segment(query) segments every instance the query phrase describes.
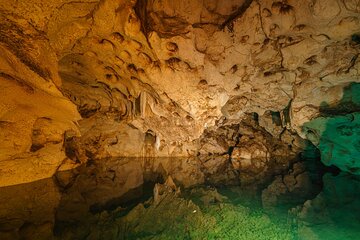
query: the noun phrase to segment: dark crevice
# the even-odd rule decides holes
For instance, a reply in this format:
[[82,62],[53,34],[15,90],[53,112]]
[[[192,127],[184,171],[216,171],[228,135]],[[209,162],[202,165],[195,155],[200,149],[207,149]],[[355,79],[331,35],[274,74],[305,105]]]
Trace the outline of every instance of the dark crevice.
[[29,39],[33,39],[37,40],[46,38],[43,35],[38,33],[31,35],[25,33],[29,31],[24,31],[20,26],[8,19],[1,18],[0,29],[0,42],[4,43],[10,51],[19,58],[19,60],[27,66],[31,70],[40,76],[47,81],[50,79],[51,75],[50,71],[39,64],[33,56],[32,57],[30,53],[37,50],[33,45],[29,43]]
[[148,35],[152,30],[151,26],[148,21],[149,17],[148,19],[147,8],[148,0],[137,0],[134,9],[137,16],[140,20],[141,24],[141,30],[144,34],[147,38],[148,36]]
[[241,6],[222,23],[219,27],[220,30],[224,30],[226,26],[230,30],[228,31],[233,32],[233,25],[234,21],[235,21],[239,18],[241,18],[246,11],[250,6],[253,1],[254,0],[246,0]]

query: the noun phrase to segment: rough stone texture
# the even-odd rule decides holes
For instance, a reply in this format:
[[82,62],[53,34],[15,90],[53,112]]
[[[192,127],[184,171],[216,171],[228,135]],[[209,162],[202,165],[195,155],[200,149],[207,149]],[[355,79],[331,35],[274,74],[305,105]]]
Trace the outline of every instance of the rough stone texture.
[[[341,100],[344,88],[351,82],[359,82],[359,12],[358,1],[325,0],[285,1],[259,0],[204,1],[200,0],[165,1],[129,0],[88,0],[80,1],[58,0],[7,1],[2,0],[0,8],[0,78],[1,84],[0,107],[0,186],[32,181],[52,175],[66,157],[76,162],[83,162],[89,159],[113,156],[194,156],[201,152],[199,141],[207,128],[217,125],[223,117],[240,123],[249,113],[257,113],[260,124],[275,137],[286,137],[281,134],[285,128],[306,138],[302,130],[303,124],[320,115],[322,103],[335,104]],[[259,155],[267,155],[264,146],[258,146]],[[213,148],[213,152],[226,152],[225,144],[219,149]],[[247,155],[240,145],[236,151],[242,156]],[[64,140],[63,133],[70,129],[71,137]]]
[[114,207],[123,206],[135,199],[135,200],[143,196],[148,197],[146,192],[150,187],[156,183],[168,181],[168,184],[172,183],[182,188],[188,188],[200,185],[205,183],[215,185],[236,182],[238,176],[231,171],[231,164],[228,160],[228,157],[224,162],[222,157],[207,157],[206,159],[192,158],[113,158],[91,161],[75,169],[60,171],[55,175],[56,182],[62,193],[61,199],[58,207],[57,220],[59,225],[65,224],[63,227],[78,227],[65,225],[73,221],[81,225],[81,222],[89,223],[88,219],[92,219],[92,214],[107,210],[113,210]]
[[264,209],[268,211],[273,211],[278,207],[283,207],[284,209],[289,206],[295,206],[304,203],[306,200],[314,198],[320,191],[321,187],[319,183],[319,179],[314,178],[311,173],[310,169],[303,163],[295,163],[290,171],[282,176],[280,175],[276,176],[275,180],[265,189],[262,192],[262,204]]
[[[175,238],[184,239],[209,239],[213,238],[218,239],[256,239],[260,240],[267,239],[293,239],[294,237],[290,229],[290,224],[285,224],[275,223],[266,215],[261,213],[253,214],[249,208],[239,204],[233,205],[226,201],[226,197],[221,195],[215,189],[203,188],[205,189],[194,188],[187,197],[181,196],[170,187],[165,184],[157,186],[165,191],[160,197],[161,202],[155,203],[155,199],[149,199],[146,203],[137,205],[124,218],[116,218],[117,212],[111,213],[104,212],[98,215],[98,225],[90,230],[88,236],[89,239],[144,239],[152,238],[161,239],[171,239]],[[72,239],[70,233],[67,237],[61,239]]]
[[[121,216],[134,207],[133,203],[144,201],[154,194],[154,204],[163,204],[163,198],[166,197],[168,192],[176,192],[178,196],[181,189],[199,186],[206,183],[214,185],[235,182],[238,177],[235,173],[226,175],[226,166],[231,169],[231,164],[228,160],[225,162],[221,161],[221,157],[207,157],[206,159],[192,158],[120,158],[116,159],[112,158],[96,161],[92,161],[75,169],[57,172],[55,176],[55,181],[61,193],[61,197],[58,201],[57,210],[55,214],[55,227],[54,234],[60,239],[65,239],[84,238],[94,232],[94,228],[97,223],[101,226],[99,216],[107,212]],[[9,229],[20,237],[23,234],[13,227]],[[150,191],[155,184],[154,192],[148,192]],[[107,221],[111,219],[107,217],[103,219]],[[165,185],[159,184],[159,182],[165,182]],[[27,188],[31,188],[31,183],[29,183]],[[108,228],[118,227],[115,225]]]
[[[61,239],[87,238],[91,239],[127,237],[118,235],[132,227],[140,235],[144,232],[159,233],[168,227],[167,219],[183,217],[201,219],[192,212],[200,210],[196,204],[178,197],[177,186],[186,188],[202,184],[214,185],[231,184],[244,186],[272,182],[262,193],[263,205],[268,208],[284,203],[296,196],[296,204],[313,196],[315,187],[311,174],[299,161],[315,152],[304,139],[308,138],[321,151],[322,162],[359,175],[359,96],[360,45],[359,0],[226,0],[161,0],[33,0],[29,1],[0,0],[0,188],[0,217],[0,239],[50,239],[59,234]],[[322,210],[317,223],[333,224],[333,219],[347,220],[339,211],[333,211],[339,203],[347,210],[358,207],[358,178],[347,174],[333,179],[326,174],[324,191],[301,209],[300,216],[304,221],[305,239],[316,238],[317,232],[305,225],[309,216]],[[172,188],[156,185],[154,206],[140,205],[131,212],[124,230],[110,222],[129,209],[118,208],[143,195],[144,185],[166,181]],[[250,227],[233,234],[253,233],[254,225],[264,230],[257,217],[251,218],[247,209],[241,208],[240,218],[230,209],[219,218],[230,217],[230,224],[220,221],[218,225],[231,229],[234,223]],[[278,238],[283,229],[267,228],[266,237]],[[203,198],[207,205],[222,200],[215,194]],[[206,224],[204,236],[215,227]],[[210,217],[208,222],[215,225],[216,218]],[[269,219],[261,218],[268,227]],[[110,224],[114,231],[105,231]],[[101,229],[91,230],[94,224]],[[153,228],[153,220],[160,223]]]
[[[29,22],[23,20],[7,11],[0,9],[1,24],[0,29],[0,111],[0,186],[4,186],[39,180],[53,175],[66,156],[62,150],[63,134],[66,130],[77,130],[76,122],[80,117],[74,105],[58,91],[62,81],[57,74],[57,59],[49,44],[45,34],[40,32]],[[0,8],[4,8],[7,4],[1,4]]]
[[359,139],[360,131],[359,127],[360,91],[360,85],[354,83],[345,88],[341,101],[334,106],[324,103],[321,109],[322,117],[316,118],[309,122],[304,124],[303,131],[309,140],[310,140],[317,146],[321,153],[321,159],[324,164],[328,166],[334,165],[338,167],[343,171],[358,175],[360,174],[360,165],[359,158],[360,150]]
[[324,175],[324,189],[316,198],[306,201],[300,209],[298,215],[300,220],[299,229],[299,239],[352,239],[357,238],[359,231],[359,222],[358,213],[360,204],[359,201],[359,176],[351,175],[347,173],[342,173],[336,176],[329,174]]
[[323,117],[317,118],[305,125],[305,129],[309,132],[307,134],[309,139],[311,139],[314,144],[316,144],[321,152],[321,159],[324,164],[328,166],[334,165],[338,167],[343,171],[358,175],[360,174],[360,164],[359,160],[360,152],[360,144],[359,140],[360,130],[360,116],[357,112],[352,114],[325,118]]

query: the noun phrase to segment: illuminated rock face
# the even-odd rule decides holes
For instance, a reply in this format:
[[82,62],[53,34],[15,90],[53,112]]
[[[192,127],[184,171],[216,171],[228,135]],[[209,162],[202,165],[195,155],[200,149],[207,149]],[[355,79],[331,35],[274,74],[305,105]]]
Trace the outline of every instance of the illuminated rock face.
[[360,153],[360,117],[359,113],[360,107],[360,84],[354,83],[344,89],[341,101],[335,106],[329,106],[325,101],[321,109],[322,117],[316,118],[309,122],[304,124],[303,130],[306,134],[307,138],[313,142],[313,144],[317,146],[321,153],[321,159],[324,164],[328,166],[334,165],[338,167],[343,171],[358,175],[360,174],[360,163],[359,159]]
[[[256,113],[260,125],[273,136],[280,139],[286,145],[295,141],[296,133],[305,138],[301,126],[318,116],[323,102],[333,105],[341,100],[344,88],[351,82],[359,81],[359,15],[358,1],[322,0],[290,1],[250,0],[213,1],[188,0],[176,1],[125,0],[75,1],[56,0],[4,1],[0,5],[0,83],[0,186],[29,182],[51,176],[58,168],[65,169],[90,159],[117,156],[193,156],[211,153],[222,154],[237,145],[236,139],[227,138],[224,144],[207,142],[205,148],[202,143],[207,131],[219,131],[223,128],[242,121],[251,113]],[[235,150],[244,158],[267,154],[264,145],[248,154],[240,147]]]
[[345,171],[359,175],[360,173],[360,164],[359,160],[360,148],[360,115],[357,113],[340,116],[324,118],[318,118],[305,125],[307,127],[309,136],[317,145],[321,152],[321,159],[323,163],[329,166],[334,165]]
[[[63,148],[63,136],[65,131],[73,131],[75,135],[79,133],[76,121],[80,120],[80,116],[74,104],[60,92],[61,80],[58,75],[57,60],[56,55],[52,49],[46,36],[33,26],[30,21],[24,21],[9,12],[2,9],[0,16],[0,87],[0,186],[17,184],[39,180],[53,175],[66,158]],[[8,2],[1,4],[1,8],[7,7]]]

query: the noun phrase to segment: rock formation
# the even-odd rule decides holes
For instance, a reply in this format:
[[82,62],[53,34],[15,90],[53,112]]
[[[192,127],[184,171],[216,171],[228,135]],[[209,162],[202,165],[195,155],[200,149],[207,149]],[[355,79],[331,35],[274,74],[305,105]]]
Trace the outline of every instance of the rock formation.
[[[215,186],[234,185],[250,188],[262,193],[263,202],[269,209],[295,195],[301,199],[296,205],[316,196],[322,186],[322,170],[308,168],[306,160],[321,156],[321,161],[328,166],[335,166],[347,174],[360,175],[360,144],[359,140],[360,84],[360,0],[161,0],[33,0],[29,1],[0,0],[0,195],[6,193],[0,202],[11,210],[0,214],[0,232],[5,231],[8,238],[25,237],[39,232],[42,236],[51,236],[49,229],[70,219],[80,222],[79,215],[72,215],[72,209],[76,209],[93,222],[93,217],[123,201],[140,197],[143,184],[164,182],[169,178],[174,185],[186,188],[202,184]],[[31,214],[25,214],[16,221],[18,204],[10,205],[6,196],[14,195],[10,187],[30,183],[48,190],[46,194],[51,194],[47,218],[40,222],[33,221]],[[4,216],[13,212],[14,217],[9,224],[2,226]],[[25,186],[24,195],[34,196]],[[40,207],[35,204],[34,214],[38,214]],[[65,210],[55,214],[55,208]],[[146,214],[144,209],[140,209],[138,214]]]

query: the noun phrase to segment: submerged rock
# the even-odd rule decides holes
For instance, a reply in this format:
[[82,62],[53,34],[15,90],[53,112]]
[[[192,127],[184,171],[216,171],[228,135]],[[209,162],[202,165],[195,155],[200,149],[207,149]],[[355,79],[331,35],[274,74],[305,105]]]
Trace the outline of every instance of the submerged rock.
[[[198,204],[172,193],[168,193],[159,204],[151,205],[147,209],[140,205],[133,210],[124,218],[120,224],[124,224],[129,227],[121,239],[146,239],[150,238],[163,239],[260,239],[292,239],[294,236],[290,229],[290,225],[278,223],[273,223],[267,215],[263,214],[252,214],[250,209],[240,205],[234,205],[226,201],[226,197],[222,196],[214,190],[204,189],[194,189],[190,195],[200,200]],[[212,199],[216,201],[208,201]]]
[[313,200],[308,200],[303,206],[298,214],[300,220],[299,223],[299,233],[300,239],[356,239],[359,233],[359,227],[360,221],[358,213],[360,209],[360,199],[359,194],[360,180],[358,176],[347,174],[349,173],[342,173],[334,177],[332,174],[326,174],[323,179],[324,183],[323,191]]
[[164,184],[158,184],[160,183],[155,184],[155,186],[153,192],[154,192],[153,196],[154,200],[153,203],[154,205],[158,205],[167,194],[174,193],[178,195],[180,194],[180,188],[177,187],[174,182],[170,175],[168,177]]
[[317,182],[319,176],[312,176],[309,169],[306,167],[305,163],[301,162],[302,163],[295,163],[292,168],[287,174],[283,175],[276,176],[275,180],[265,189],[262,192],[261,199],[262,197],[262,205],[266,211],[273,211],[280,208],[287,211],[288,208],[302,204],[309,199],[313,198],[321,191],[321,187],[318,181]]

